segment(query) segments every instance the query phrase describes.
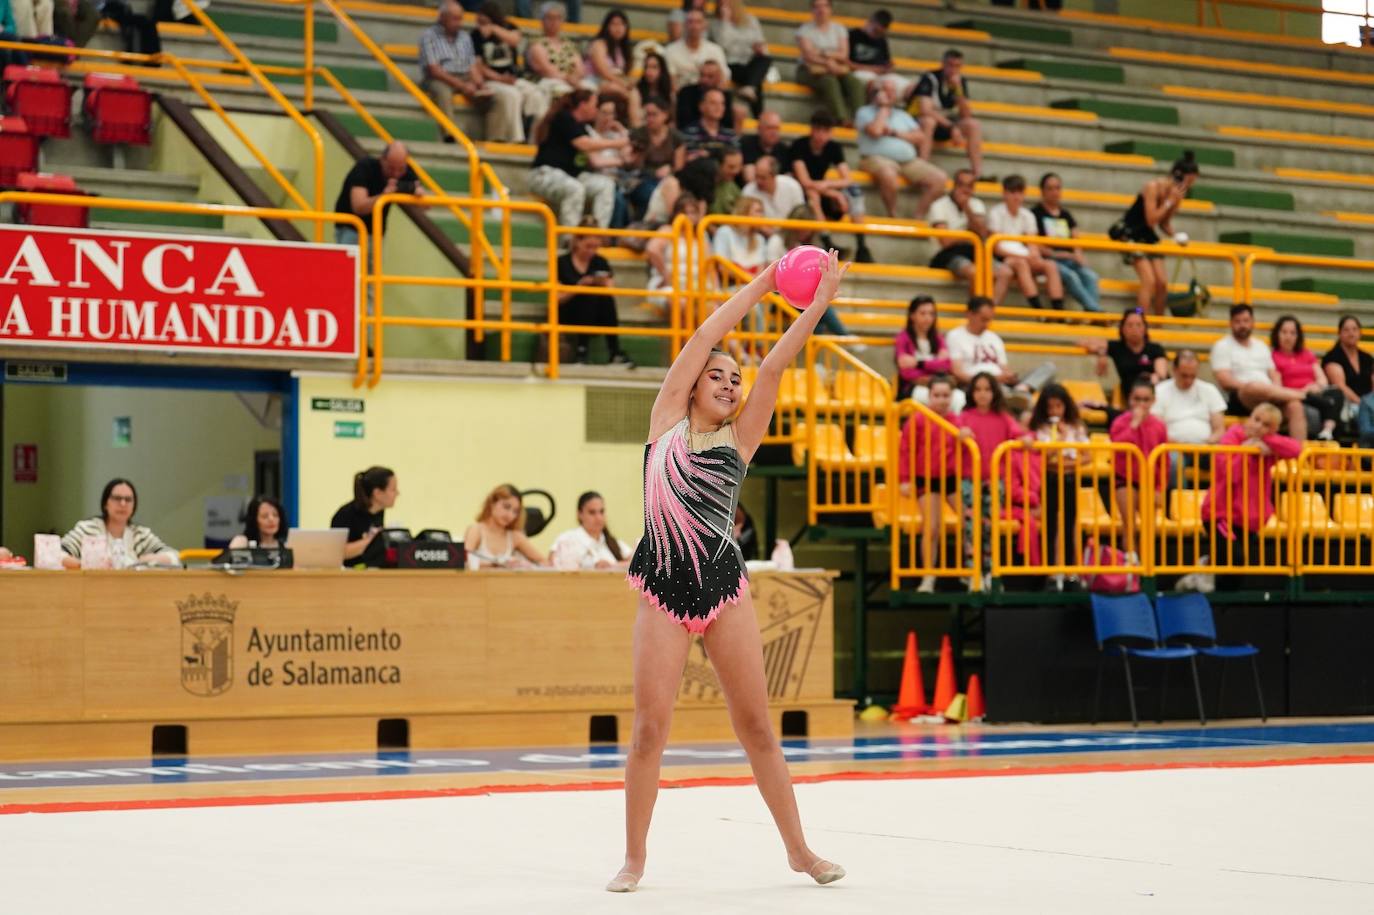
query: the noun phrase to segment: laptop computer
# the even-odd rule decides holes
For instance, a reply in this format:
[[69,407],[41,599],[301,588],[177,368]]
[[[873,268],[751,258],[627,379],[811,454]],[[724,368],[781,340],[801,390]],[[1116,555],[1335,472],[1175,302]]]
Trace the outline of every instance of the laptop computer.
[[293,554],[294,568],[311,570],[320,569],[336,570],[342,567],[344,560],[344,552],[348,533],[347,529],[339,528],[316,530],[293,528],[289,531],[287,542]]

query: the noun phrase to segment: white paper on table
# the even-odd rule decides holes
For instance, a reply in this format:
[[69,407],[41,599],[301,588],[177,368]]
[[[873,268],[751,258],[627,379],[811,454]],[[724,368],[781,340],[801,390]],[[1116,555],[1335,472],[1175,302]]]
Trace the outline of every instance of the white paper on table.
[[59,536],[54,534],[34,534],[34,568],[42,570],[59,570],[63,568],[64,553],[61,548],[61,540]]

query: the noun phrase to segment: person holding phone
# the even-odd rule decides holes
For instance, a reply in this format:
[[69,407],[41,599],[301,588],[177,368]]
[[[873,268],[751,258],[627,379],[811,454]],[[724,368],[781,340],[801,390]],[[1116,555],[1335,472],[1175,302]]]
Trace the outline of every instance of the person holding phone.
[[348,534],[344,552],[344,560],[370,567],[381,567],[385,554],[384,542],[378,537],[384,526],[384,514],[387,509],[394,507],[399,491],[396,474],[389,467],[373,466],[354,475],[354,499],[339,508],[331,519],[330,527],[347,529]]
[[[574,236],[568,252],[559,257],[557,264],[558,283],[565,287],[609,287],[613,285],[613,273],[607,260],[598,253],[603,240],[599,234],[589,233]],[[560,324],[617,328],[618,322],[615,298],[609,295],[575,291],[568,289],[559,292]],[[621,349],[618,333],[606,332],[610,364],[631,367],[635,364]],[[584,363],[588,361],[590,334],[574,332],[567,337],[574,346],[573,362]],[[583,228],[598,228],[595,219],[588,217],[581,222]]]
[[[1189,239],[1185,232],[1174,232],[1171,220],[1199,175],[1199,168],[1193,152],[1188,149],[1172,166],[1169,175],[1147,182],[1122,218],[1109,229],[1109,235],[1113,240],[1155,245],[1160,241],[1159,228],[1177,244],[1185,245]],[[1135,268],[1139,278],[1137,298],[1139,307],[1154,315],[1164,315],[1168,291],[1168,281],[1162,254],[1133,251],[1124,255],[1125,262]]]
[[[417,177],[410,165],[408,149],[400,141],[391,141],[383,150],[379,157],[366,157],[357,161],[346,176],[336,202],[335,212],[356,215],[370,228],[373,210],[380,196],[394,193],[423,194],[423,189],[417,188]],[[354,226],[338,222],[334,228],[336,244],[358,245],[358,231]],[[390,214],[389,207],[383,213],[383,231]]]

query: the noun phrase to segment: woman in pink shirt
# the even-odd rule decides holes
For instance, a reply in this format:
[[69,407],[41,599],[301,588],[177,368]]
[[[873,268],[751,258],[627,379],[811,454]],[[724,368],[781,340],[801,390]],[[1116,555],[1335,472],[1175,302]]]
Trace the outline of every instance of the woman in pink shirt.
[[1297,440],[1277,433],[1283,416],[1273,404],[1264,403],[1256,406],[1243,423],[1232,425],[1223,435],[1218,444],[1228,446],[1250,446],[1258,449],[1258,453],[1222,453],[1214,456],[1212,487],[1204,499],[1201,510],[1203,521],[1215,519],[1217,531],[1230,540],[1236,528],[1252,533],[1258,532],[1275,512],[1272,497],[1272,470],[1278,460],[1294,458],[1300,454],[1302,446]]
[[[928,387],[935,376],[951,373],[952,365],[943,337],[938,333],[935,300],[927,295],[918,295],[910,301],[906,323],[894,340],[895,358],[898,369],[897,400],[910,397],[923,404],[928,403]],[[965,405],[964,393],[956,388],[952,408],[953,413],[959,413]]]
[[[1007,409],[1001,384],[989,373],[984,372],[975,376],[970,384],[968,396],[970,405],[958,414],[957,423],[963,437],[971,438],[980,455],[981,475],[979,479],[974,478],[971,455],[967,449],[962,452],[963,464],[961,487],[963,504],[966,511],[964,522],[965,544],[972,545],[972,511],[981,511],[988,532],[992,508],[989,482],[991,478],[993,453],[1002,442],[1028,437],[1027,431],[1018,424]],[[990,535],[983,538],[984,561],[990,561],[992,539]],[[984,591],[990,584],[990,574],[984,573]]]
[[[1277,319],[1271,333],[1271,346],[1273,361],[1284,387],[1305,392],[1304,405],[1316,410],[1322,421],[1322,429],[1316,437],[1322,440],[1332,440],[1344,400],[1339,388],[1329,387],[1320,361],[1313,352],[1305,347],[1303,331],[1299,320],[1289,314]],[[1290,418],[1289,434],[1300,441],[1307,438],[1307,418],[1304,411]]]
[[[898,476],[902,495],[910,495],[914,485],[921,502],[923,520],[922,543],[923,569],[936,569],[936,545],[944,555],[944,538],[939,529],[945,500],[957,514],[959,510],[960,446],[953,424],[958,420],[951,407],[954,384],[948,375],[936,375],[928,384],[929,413],[917,411],[904,424],[899,444]],[[917,590],[921,593],[933,593],[936,581],[934,575],[923,575]],[[945,563],[955,561],[953,557],[947,557]]]
[[[1123,546],[1127,553],[1127,563],[1133,565],[1139,562],[1139,545],[1136,539],[1135,522],[1137,509],[1141,502],[1139,495],[1142,483],[1143,466],[1148,465],[1151,452],[1168,441],[1167,428],[1163,422],[1151,413],[1155,400],[1154,387],[1148,377],[1143,376],[1136,379],[1129,390],[1127,411],[1116,417],[1108,430],[1112,442],[1132,444],[1139,448],[1145,459],[1144,464],[1137,464],[1122,453],[1114,454],[1114,484],[1116,501],[1122,517],[1124,533]],[[1163,474],[1156,484],[1156,493],[1162,493],[1165,478]]]

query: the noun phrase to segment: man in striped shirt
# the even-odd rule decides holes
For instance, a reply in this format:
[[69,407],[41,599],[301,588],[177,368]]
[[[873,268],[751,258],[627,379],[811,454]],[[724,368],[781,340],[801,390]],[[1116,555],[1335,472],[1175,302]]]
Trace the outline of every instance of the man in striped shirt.
[[[419,42],[419,68],[422,86],[449,120],[453,120],[453,97],[456,92],[485,115],[485,139],[503,142],[524,142],[524,132],[521,117],[521,95],[515,86],[483,79],[470,35],[461,28],[464,12],[455,0],[446,0],[440,7],[437,22],[422,33]],[[444,142],[455,142],[454,138],[441,128],[440,137]]]

